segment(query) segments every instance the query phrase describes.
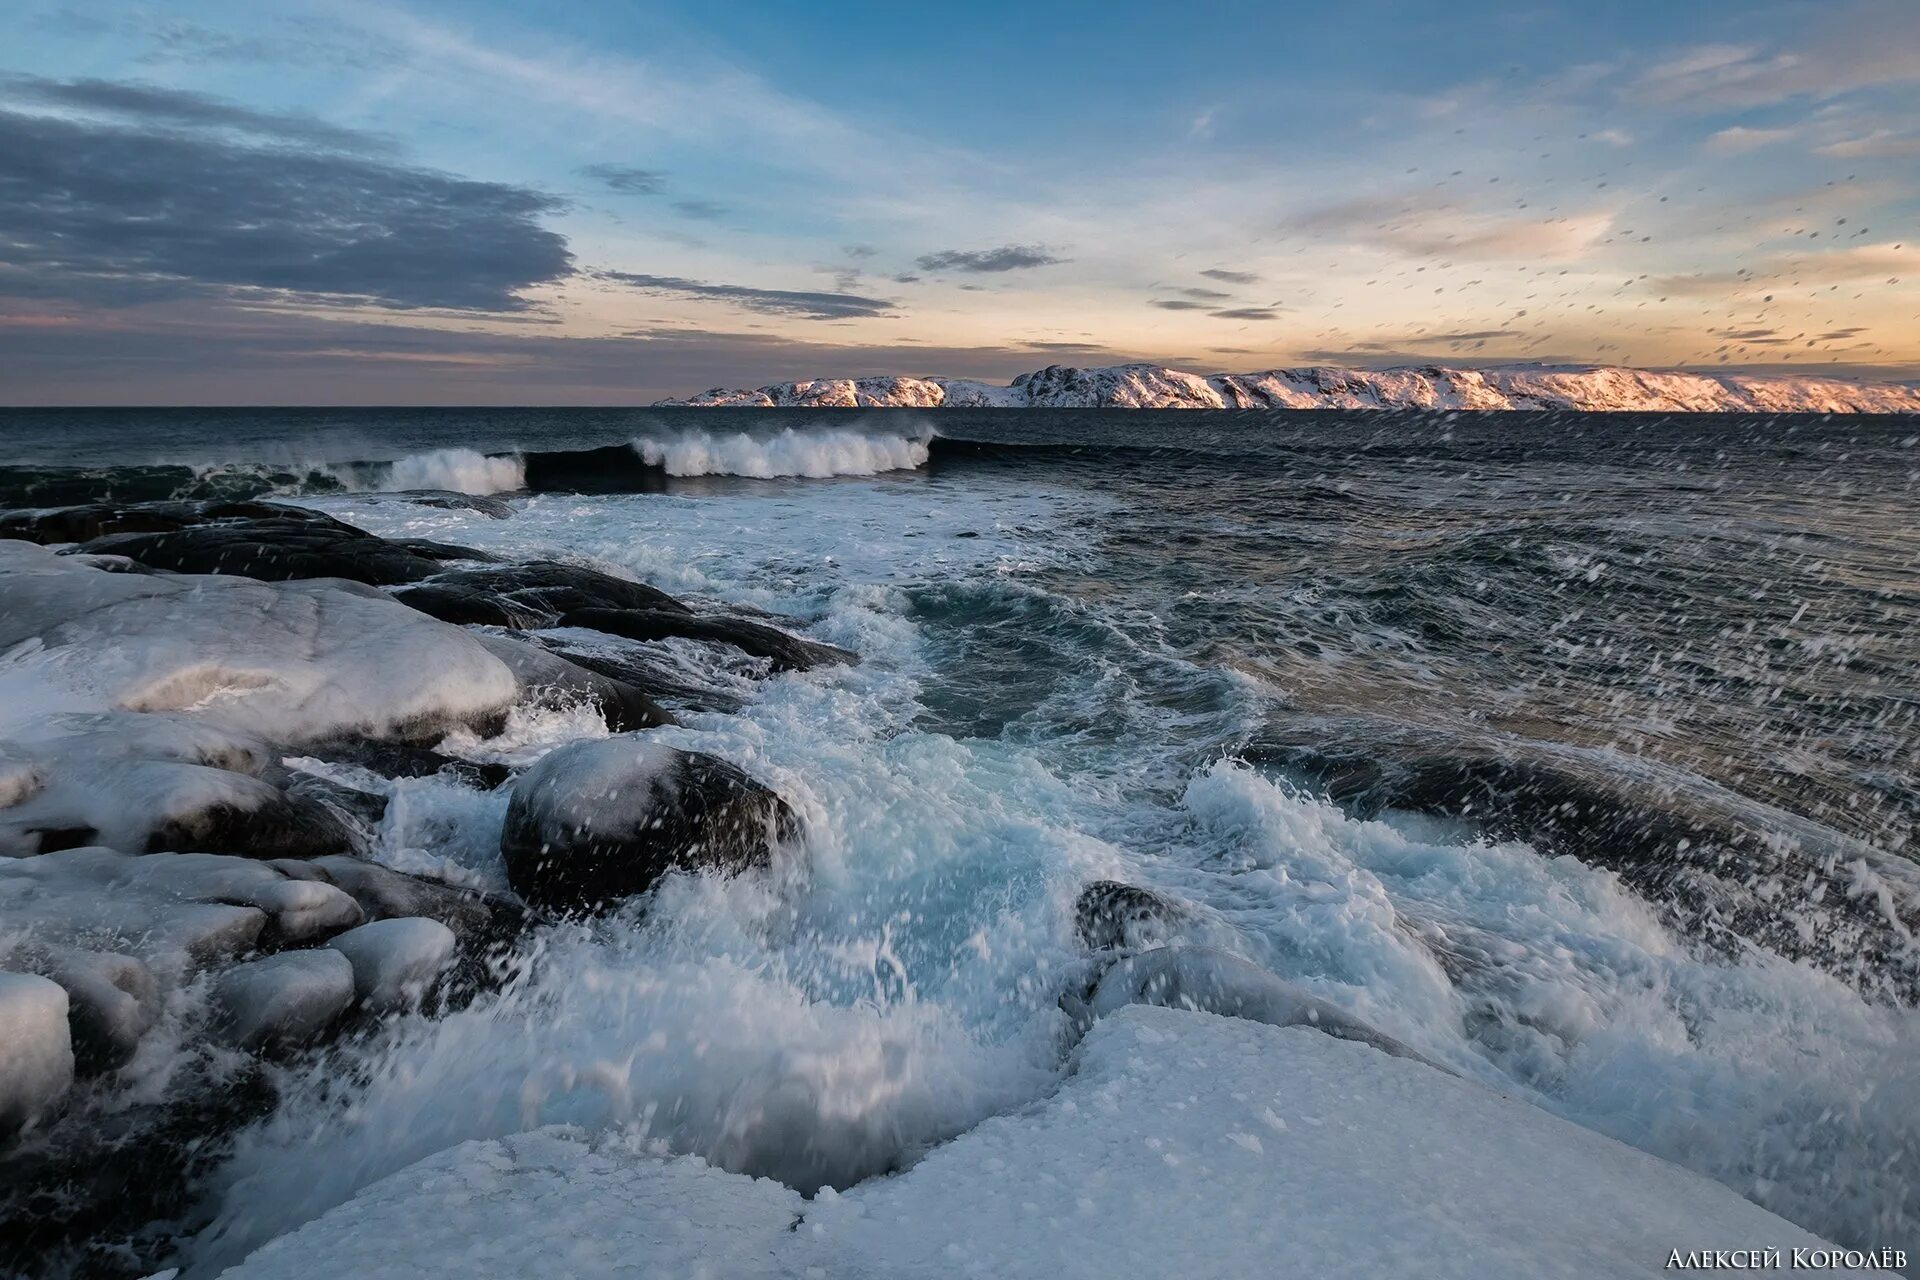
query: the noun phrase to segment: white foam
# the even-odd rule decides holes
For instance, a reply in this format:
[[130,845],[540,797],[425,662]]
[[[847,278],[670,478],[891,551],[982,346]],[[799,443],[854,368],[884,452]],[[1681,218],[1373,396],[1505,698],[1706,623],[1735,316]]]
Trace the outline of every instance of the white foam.
[[[978,477],[962,489],[896,477],[746,495],[529,498],[514,521],[329,498],[318,504],[378,531],[441,538],[507,554],[595,556],[662,587],[814,617],[811,635],[860,650],[863,664],[772,679],[740,716],[694,715],[659,740],[732,758],[783,792],[810,828],[805,862],[730,882],[671,878],[649,908],[558,936],[509,995],[434,1024],[413,1020],[359,1052],[367,1084],[337,1107],[338,1077],[306,1081],[277,1119],[242,1140],[209,1256],[226,1258],[339,1202],[364,1183],[457,1142],[554,1122],[635,1127],[739,1169],[856,1173],[1044,1092],[1054,1083],[1063,1021],[1052,1002],[1077,960],[1069,904],[1084,879],[1113,875],[1182,896],[1207,923],[1206,935],[1463,1074],[1710,1176],[1802,1225],[1852,1246],[1917,1244],[1911,1190],[1920,1180],[1920,1014],[1875,1007],[1816,969],[1757,954],[1724,961],[1688,947],[1611,874],[1436,823],[1364,821],[1241,765],[1200,766],[1174,749],[1199,713],[1143,694],[1121,661],[1177,662],[1086,603],[1065,613],[1075,631],[1067,678],[1001,736],[960,741],[929,727],[936,693],[965,672],[939,592],[1004,592],[1023,637],[1045,640],[1046,570],[1078,564],[1089,497],[1050,491],[1047,477]],[[489,877],[500,798],[426,782],[419,807],[392,820],[395,857],[444,857]],[[1268,712],[1255,685],[1219,692],[1223,729]],[[507,750],[527,754],[553,741],[553,721],[520,726]]]
[[861,476],[919,468],[928,462],[930,436],[876,435],[842,429],[799,431],[787,428],[769,436],[688,431],[666,439],[644,438],[634,441],[634,448],[649,465],[659,466],[674,476],[731,475],[751,478]]
[[415,489],[439,489],[474,495],[486,495],[520,490],[526,486],[523,460],[515,455],[488,455],[466,448],[447,448],[401,458],[387,465],[374,487],[382,491],[395,491]]

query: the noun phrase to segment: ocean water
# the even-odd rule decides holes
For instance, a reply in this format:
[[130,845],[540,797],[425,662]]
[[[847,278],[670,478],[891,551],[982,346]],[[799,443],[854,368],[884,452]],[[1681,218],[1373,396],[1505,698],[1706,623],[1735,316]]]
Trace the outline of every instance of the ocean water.
[[[677,878],[610,920],[548,932],[501,994],[443,1019],[412,1018],[289,1075],[278,1110],[244,1133],[221,1173],[193,1257],[210,1268],[326,1210],[369,1182],[456,1142],[559,1122],[632,1126],[672,1147],[810,1190],[875,1174],[1058,1083],[1071,1033],[1056,1001],[1084,972],[1071,903],[1089,879],[1123,878],[1188,903],[1197,933],[1307,987],[1463,1074],[1708,1175],[1796,1222],[1851,1246],[1920,1246],[1920,1035],[1912,929],[1920,920],[1920,424],[1911,419],[1088,412],[194,411],[0,414],[0,507],[135,498],[279,495],[386,534],[433,537],[517,556],[589,557],[680,594],[794,614],[863,664],[737,684],[738,712],[693,714],[661,737],[734,759],[785,793],[808,823],[804,850],[765,878]],[[395,782],[378,855],[391,865],[496,886],[503,798],[428,779]],[[498,739],[449,742],[458,754],[517,762],[602,727],[589,715],[520,715]],[[414,487],[507,494],[510,518],[383,498]],[[1707,865],[1672,832],[1704,826],[1739,835]]]

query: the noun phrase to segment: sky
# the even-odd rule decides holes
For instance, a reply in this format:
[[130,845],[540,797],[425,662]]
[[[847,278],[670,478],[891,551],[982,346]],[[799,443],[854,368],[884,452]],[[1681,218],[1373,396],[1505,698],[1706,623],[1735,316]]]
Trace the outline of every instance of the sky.
[[1920,0],[1508,0],[922,5],[744,0],[729,3],[170,0],[166,5],[11,1],[0,16],[0,404],[632,404],[701,390],[819,376],[941,374],[1003,380],[1040,366],[1146,360],[1204,372],[1308,365],[1600,363],[1920,379]]

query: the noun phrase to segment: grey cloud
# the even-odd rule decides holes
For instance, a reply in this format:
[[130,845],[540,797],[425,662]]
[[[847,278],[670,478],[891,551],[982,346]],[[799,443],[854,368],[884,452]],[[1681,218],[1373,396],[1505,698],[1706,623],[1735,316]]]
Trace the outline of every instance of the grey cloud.
[[607,270],[599,274],[605,278],[650,294],[724,302],[755,312],[813,319],[837,319],[882,316],[892,313],[893,304],[886,300],[845,293],[774,290]]
[[707,221],[714,221],[724,217],[729,211],[728,207],[713,201],[698,199],[674,201],[672,205],[674,210],[683,216],[693,219]]
[[1200,271],[1202,276],[1228,283],[1247,285],[1259,282],[1260,277],[1254,273],[1217,268]]
[[1215,310],[1208,313],[1215,318],[1253,321],[1277,319],[1277,313],[1273,308],[1251,307]]
[[1148,305],[1161,309],[1172,311],[1203,311],[1208,309],[1208,305],[1204,303],[1181,299],[1155,299],[1149,301]]
[[1226,292],[1204,288],[1187,287],[1174,290],[1185,297],[1204,300],[1218,300],[1230,298],[1232,295]]
[[1513,330],[1495,330],[1461,331],[1429,335],[1418,335],[1403,340],[1411,344],[1456,344],[1485,341],[1489,339],[1518,336]]
[[[140,124],[75,120],[0,110],[0,237],[13,268],[0,277],[0,288],[19,294],[113,300],[184,293],[244,294],[249,291],[356,300],[397,308],[514,310],[526,306],[518,291],[570,275],[573,263],[564,239],[538,222],[563,206],[551,196],[513,185],[473,181],[340,150],[303,150],[286,143],[315,140],[311,121],[294,125],[210,99],[132,86],[119,95],[85,83],[61,88],[132,115],[146,105]],[[266,143],[232,136],[231,128],[264,134],[269,124],[279,129]]]
[[878,249],[871,245],[860,243],[842,245],[842,250],[846,257],[858,260],[871,258],[877,255]]
[[0,75],[0,98],[21,104],[103,115],[141,124],[233,131],[260,138],[352,152],[390,152],[391,144],[377,136],[327,123],[310,116],[262,112],[204,94],[137,83],[89,79],[62,81],[27,75]]
[[947,250],[926,254],[916,259],[916,265],[926,272],[947,270],[974,273],[994,273],[1059,264],[1067,260],[1055,256],[1042,246],[1009,245],[985,250]]
[[577,172],[602,184],[608,189],[622,194],[651,195],[660,193],[664,189],[667,174],[660,171],[608,163],[597,163],[581,167]]

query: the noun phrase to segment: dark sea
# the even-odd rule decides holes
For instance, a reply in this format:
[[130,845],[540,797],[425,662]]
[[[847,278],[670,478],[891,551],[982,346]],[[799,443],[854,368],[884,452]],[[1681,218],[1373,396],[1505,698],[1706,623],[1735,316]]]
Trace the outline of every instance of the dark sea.
[[[1125,879],[1186,903],[1213,940],[1322,995],[1457,1071],[1706,1174],[1829,1238],[1861,1247],[1920,1243],[1920,630],[1920,419],[1804,416],[1030,411],[181,410],[0,411],[0,508],[151,499],[268,497],[313,505],[374,532],[603,565],[684,595],[796,616],[863,664],[743,688],[738,711],[690,715],[675,740],[739,760],[801,798],[815,874],[771,926],[753,888],[703,886],[619,930],[555,943],[546,984],[488,1011],[400,1027],[248,1132],[226,1172],[228,1209],[206,1239],[216,1258],[307,1220],[375,1178],[454,1142],[543,1122],[584,1123],[759,1078],[770,1061],[810,1061],[848,1126],[823,1142],[956,1130],[1052,1087],[1054,997],[1074,962],[1069,905],[1087,879]],[[496,886],[502,800],[418,778],[401,784],[380,835],[383,861]],[[595,726],[556,711],[458,751],[522,761]],[[555,1072],[620,1051],[639,1054],[618,1104]],[[398,501],[412,489],[503,495],[511,515]],[[345,1090],[354,1103],[327,1122],[298,1101]],[[694,1126],[681,1145],[708,1152],[724,1139]],[[676,1047],[696,1025],[712,1052]]]

